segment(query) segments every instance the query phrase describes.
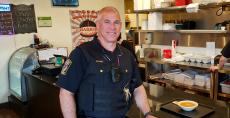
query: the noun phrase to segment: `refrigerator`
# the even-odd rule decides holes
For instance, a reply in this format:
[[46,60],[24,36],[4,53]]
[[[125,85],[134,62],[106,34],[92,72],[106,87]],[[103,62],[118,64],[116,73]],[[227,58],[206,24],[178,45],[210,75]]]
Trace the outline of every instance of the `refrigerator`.
[[16,98],[22,102],[26,102],[28,101],[27,90],[26,78],[25,77],[23,74],[23,72],[32,73],[32,69],[33,70],[39,67],[39,65],[37,55],[37,50],[33,48],[27,47],[22,47],[14,52],[11,56],[8,65],[8,70],[9,86],[10,94],[16,97]]

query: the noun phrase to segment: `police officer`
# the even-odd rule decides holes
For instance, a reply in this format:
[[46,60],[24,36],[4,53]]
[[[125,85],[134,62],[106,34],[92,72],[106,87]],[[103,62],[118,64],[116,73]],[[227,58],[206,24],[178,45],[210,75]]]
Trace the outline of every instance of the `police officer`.
[[119,12],[113,7],[105,7],[100,10],[96,21],[97,35],[92,41],[85,43],[79,46],[72,51],[61,72],[60,77],[56,84],[60,87],[60,101],[62,113],[65,118],[124,118],[131,104],[133,98],[135,98],[137,105],[145,115],[146,118],[154,118],[150,113],[150,108],[148,104],[147,99],[146,93],[141,81],[134,55],[129,51],[117,43],[117,40],[120,34],[121,28],[121,22]]

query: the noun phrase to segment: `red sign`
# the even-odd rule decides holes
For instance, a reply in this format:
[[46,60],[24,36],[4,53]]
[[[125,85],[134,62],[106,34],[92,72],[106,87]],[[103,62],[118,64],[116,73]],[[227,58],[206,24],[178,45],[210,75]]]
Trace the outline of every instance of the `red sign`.
[[97,17],[97,11],[93,10],[72,10],[70,11],[71,23],[71,29],[72,35],[73,47],[75,47],[85,42],[92,40],[92,37],[96,35],[96,26],[95,21]]

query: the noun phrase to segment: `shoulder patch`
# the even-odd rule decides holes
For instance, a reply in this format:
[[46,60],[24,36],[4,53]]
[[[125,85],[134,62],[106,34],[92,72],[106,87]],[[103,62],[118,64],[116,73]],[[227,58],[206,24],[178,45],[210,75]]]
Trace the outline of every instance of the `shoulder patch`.
[[62,76],[63,75],[67,75],[66,74],[72,63],[73,62],[69,59],[67,59],[61,71]]

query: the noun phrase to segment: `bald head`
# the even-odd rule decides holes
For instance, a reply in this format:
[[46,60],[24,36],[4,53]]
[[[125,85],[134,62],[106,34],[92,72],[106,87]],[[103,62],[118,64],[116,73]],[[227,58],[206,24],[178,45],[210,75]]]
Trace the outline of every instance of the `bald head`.
[[98,13],[97,17],[96,22],[100,21],[104,13],[105,14],[106,13],[107,14],[108,13],[112,13],[116,14],[119,18],[120,20],[120,15],[118,10],[114,7],[110,6],[106,7],[105,7],[101,9]]

